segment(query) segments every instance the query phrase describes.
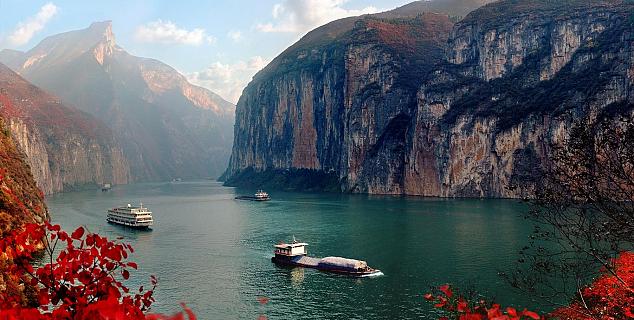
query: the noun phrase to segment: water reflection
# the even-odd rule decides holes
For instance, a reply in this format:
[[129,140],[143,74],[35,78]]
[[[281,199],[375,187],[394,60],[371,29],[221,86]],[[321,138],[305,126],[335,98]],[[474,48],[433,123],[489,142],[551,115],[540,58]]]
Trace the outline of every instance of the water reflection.
[[304,281],[305,277],[305,270],[304,268],[294,267],[290,272],[290,277],[292,285],[296,287],[300,286]]

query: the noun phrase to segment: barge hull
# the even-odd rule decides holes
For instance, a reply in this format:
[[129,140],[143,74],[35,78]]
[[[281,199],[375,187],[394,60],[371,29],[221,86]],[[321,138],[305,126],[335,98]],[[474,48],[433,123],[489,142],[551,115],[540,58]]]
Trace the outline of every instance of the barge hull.
[[312,257],[305,256],[286,258],[279,258],[274,256],[271,259],[273,263],[284,265],[302,267],[316,269],[322,271],[329,272],[346,275],[358,277],[368,276],[376,274],[382,274],[380,270],[364,271],[355,271],[325,266],[319,263],[321,259]]
[[234,198],[237,200],[241,200],[258,201],[268,201],[271,199],[269,198],[258,198],[251,196],[238,196]]

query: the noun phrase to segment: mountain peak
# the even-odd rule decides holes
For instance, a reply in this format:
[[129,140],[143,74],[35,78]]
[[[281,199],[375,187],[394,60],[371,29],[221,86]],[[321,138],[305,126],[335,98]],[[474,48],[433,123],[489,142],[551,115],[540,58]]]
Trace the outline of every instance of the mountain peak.
[[112,21],[108,20],[107,21],[97,22],[93,22],[87,29],[91,34],[95,34],[102,37],[99,42],[98,42],[93,50],[95,58],[99,63],[103,65],[104,59],[107,56],[111,55],[114,51],[116,44],[114,33],[112,31]]
[[93,22],[90,26],[84,29],[71,31],[50,36],[46,38],[33,48],[27,52],[10,51],[4,50],[0,53],[0,60],[12,68],[17,69],[22,69],[21,74],[25,69],[33,70],[43,67],[48,67],[63,64],[80,56],[87,53],[92,54],[98,63],[102,65],[104,64],[105,57],[112,56],[117,47],[114,34],[112,30],[112,21]]
[[107,20],[103,21],[97,21],[90,24],[89,29],[103,29],[103,30],[107,29],[111,29],[112,25],[112,21],[110,20]]
[[90,30],[92,34],[99,35],[103,36],[103,40],[105,40],[114,44],[114,38],[115,40],[114,34],[112,30],[112,21],[108,20],[107,21],[95,22],[94,22],[86,29]]

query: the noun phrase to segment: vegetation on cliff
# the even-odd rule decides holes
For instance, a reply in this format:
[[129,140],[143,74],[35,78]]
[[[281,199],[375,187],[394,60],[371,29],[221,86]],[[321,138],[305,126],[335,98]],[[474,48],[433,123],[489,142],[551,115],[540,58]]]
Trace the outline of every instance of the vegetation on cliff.
[[504,0],[485,5],[478,9],[477,12],[468,15],[461,21],[467,25],[474,24],[485,30],[498,28],[509,21],[519,17],[532,19],[557,18],[564,16],[576,15],[583,11],[605,8],[611,8],[628,3],[628,0],[535,0],[528,1],[522,0]]

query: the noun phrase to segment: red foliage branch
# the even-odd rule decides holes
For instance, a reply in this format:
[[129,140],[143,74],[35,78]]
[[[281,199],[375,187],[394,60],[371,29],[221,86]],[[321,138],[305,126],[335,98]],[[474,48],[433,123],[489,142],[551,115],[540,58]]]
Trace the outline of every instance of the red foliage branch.
[[569,306],[558,309],[551,313],[553,317],[563,320],[591,320],[598,319],[605,320],[628,319],[634,319],[634,252],[623,252],[614,262],[614,274],[605,272],[590,285],[583,289],[579,300],[572,302]]
[[623,252],[614,262],[614,273],[604,271],[593,283],[582,290],[579,298],[568,305],[557,309],[546,316],[541,317],[536,313],[527,310],[521,311],[509,307],[504,309],[498,304],[488,304],[484,301],[472,302],[453,292],[449,285],[439,287],[436,294],[428,293],[423,297],[428,301],[433,302],[435,307],[444,311],[449,315],[439,318],[443,320],[453,319],[464,320],[509,320],[532,319],[587,320],[605,320],[634,319],[634,252]]
[[511,320],[534,319],[544,319],[536,313],[528,310],[519,311],[512,307],[508,307],[504,309],[498,304],[490,304],[482,300],[477,302],[473,302],[469,301],[459,294],[455,294],[449,285],[444,285],[439,287],[436,294],[429,293],[424,296],[426,301],[434,302],[434,307],[442,310],[446,312],[447,316],[440,317],[439,320],[447,320],[451,318],[461,320]]
[[[146,315],[154,299],[153,295],[158,280],[152,275],[150,289],[146,290],[142,287],[134,294],[122,282],[130,278],[130,270],[139,268],[136,263],[127,261],[128,256],[135,250],[128,244],[109,240],[96,234],[86,233],[84,227],[79,227],[69,235],[58,226],[47,223],[45,225],[27,224],[23,229],[12,231],[0,241],[0,256],[11,262],[3,271],[5,275],[37,288],[38,308],[24,308],[21,297],[14,295],[15,290],[6,290],[0,293],[0,319],[184,319],[183,313],[170,317],[158,314]],[[43,248],[49,258],[48,263],[36,269],[30,263],[34,255]],[[183,305],[184,311],[189,319],[195,319],[195,315]],[[54,259],[53,255],[58,245],[66,246]]]
[[[130,278],[130,271],[138,268],[136,263],[127,261],[128,256],[134,251],[131,245],[115,241],[111,241],[97,234],[89,233],[82,227],[77,228],[70,235],[58,226],[47,222],[43,225],[32,223],[16,223],[11,230],[0,235],[0,278],[3,282],[0,288],[0,320],[11,319],[80,319],[150,319],[154,320],[165,319],[196,319],[192,311],[183,305],[184,312],[171,316],[156,314],[147,314],[154,299],[153,294],[157,284],[157,277],[151,276],[151,289],[145,291],[142,286],[134,295],[122,282]],[[25,197],[19,195],[10,187],[16,184],[7,184],[7,171],[0,167],[0,200],[4,199],[7,212],[14,217],[22,217],[19,222],[31,220],[26,218],[42,212],[43,208],[37,204],[34,209],[24,204]],[[35,268],[31,263],[35,255],[43,251],[49,259],[45,265]],[[30,299],[25,299],[25,293],[35,290]],[[8,157],[0,147],[0,158]],[[58,245],[65,247],[55,256]],[[6,104],[0,94],[0,103]]]

